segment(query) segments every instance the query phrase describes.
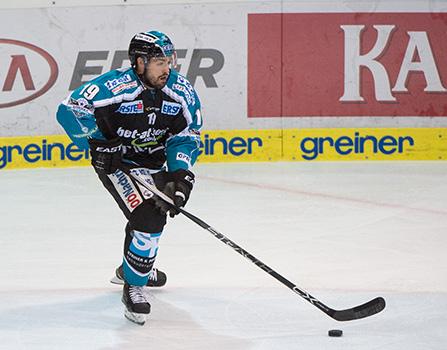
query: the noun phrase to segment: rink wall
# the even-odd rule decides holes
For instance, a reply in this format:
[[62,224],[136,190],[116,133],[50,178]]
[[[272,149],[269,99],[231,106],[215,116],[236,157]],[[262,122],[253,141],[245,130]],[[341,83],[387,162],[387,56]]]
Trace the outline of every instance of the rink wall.
[[[391,161],[404,160],[446,160],[447,150],[447,133],[445,128],[400,128],[376,129],[370,128],[354,129],[287,129],[208,131],[203,132],[199,155],[199,162],[240,162],[275,161],[322,161],[387,160]],[[89,152],[80,149],[65,136],[59,135],[3,138],[0,148],[0,169],[9,169],[47,167],[64,167],[89,165]]]
[[[206,133],[201,161],[304,160],[308,161],[385,159],[402,160],[446,158],[443,143],[447,119],[447,37],[445,30],[447,7],[443,1],[282,1],[192,0],[188,1],[98,0],[71,2],[67,0],[19,0],[0,3],[0,60],[0,149],[11,153],[12,159],[19,158],[19,141],[29,145],[35,144],[41,135],[46,135],[49,144],[64,132],[55,119],[56,106],[77,86],[109,70],[128,65],[126,50],[129,40],[135,32],[157,28],[171,35],[178,51],[180,73],[187,76],[198,92],[202,102]],[[262,154],[250,153],[239,138],[262,138],[264,150]],[[42,166],[43,157],[36,161],[36,147],[22,148],[25,166]],[[390,137],[382,141],[370,141],[373,152],[369,155],[366,148],[361,152],[361,135]],[[411,137],[415,144],[403,140],[400,153],[391,137]],[[227,153],[206,154],[207,140]],[[67,158],[80,155],[71,146]],[[6,162],[3,168],[15,167],[13,162]],[[257,142],[252,141],[253,151]]]

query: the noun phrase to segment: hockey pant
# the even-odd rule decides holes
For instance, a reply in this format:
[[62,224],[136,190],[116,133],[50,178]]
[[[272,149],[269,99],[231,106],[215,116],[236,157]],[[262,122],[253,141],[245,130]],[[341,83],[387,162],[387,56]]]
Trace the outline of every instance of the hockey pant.
[[[113,197],[128,220],[125,230],[125,237],[123,263],[124,280],[130,285],[145,286],[157,255],[159,239],[166,223],[166,215],[161,214],[159,210],[155,207],[152,198],[153,194],[149,191],[145,189],[129,176],[120,170],[117,170],[114,174],[106,175],[99,175],[100,180]],[[166,176],[166,172],[162,171],[151,175],[149,170],[144,168],[134,168],[131,172],[137,172],[139,177],[151,176],[158,188],[164,188]]]

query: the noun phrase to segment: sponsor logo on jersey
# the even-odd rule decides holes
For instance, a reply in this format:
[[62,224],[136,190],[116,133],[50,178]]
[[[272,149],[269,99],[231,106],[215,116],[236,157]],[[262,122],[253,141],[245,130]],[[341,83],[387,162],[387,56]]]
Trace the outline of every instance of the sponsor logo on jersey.
[[143,104],[142,100],[135,100],[137,101],[122,103],[116,112],[123,114],[129,114],[142,113],[143,111]]
[[127,207],[132,212],[138,205],[142,203],[143,199],[138,192],[135,186],[131,181],[129,177],[123,172],[121,170],[117,170],[114,174],[108,175],[118,193],[125,203]]
[[161,139],[166,133],[166,129],[158,129],[150,128],[146,130],[141,132],[137,129],[131,130],[124,129],[120,126],[117,131],[118,136],[125,138],[129,138],[134,139],[130,142],[133,146],[142,147],[154,146],[159,144]]
[[195,105],[196,103],[195,95],[193,86],[190,84],[188,80],[181,76],[177,76],[177,83],[172,86],[173,89],[176,90],[183,92],[184,95],[186,99],[190,105]]
[[191,167],[191,158],[187,154],[180,152],[178,152],[176,156],[176,160],[182,161],[188,165],[188,167]]
[[93,115],[94,113],[94,107],[84,98],[75,99],[70,97],[67,105],[68,109],[70,109],[77,118],[85,117],[86,116]]
[[81,129],[83,132],[84,133],[79,133],[71,134],[71,137],[74,138],[84,138],[93,136],[98,130],[98,127],[96,126],[92,129],[90,130],[86,127],[84,126],[78,121],[81,127]]
[[131,88],[137,87],[138,85],[137,81],[132,81],[128,83],[124,83],[120,85],[113,89],[112,88],[112,93],[116,95],[118,93],[124,90]]
[[131,78],[130,74],[125,74],[124,76],[114,79],[106,81],[104,84],[108,89],[108,90],[112,90],[116,88],[118,86],[122,84],[127,83],[132,81],[132,76]]
[[110,147],[112,148],[99,146],[96,149],[97,152],[106,153],[115,153],[121,150],[121,145],[113,147]]
[[187,101],[189,105],[195,105],[195,100],[194,93],[191,92],[191,90],[189,90],[183,85],[177,84],[173,84],[172,88],[175,90],[183,92],[184,96]]
[[142,148],[151,146],[155,146],[158,145],[162,137],[162,135],[161,135],[157,137],[150,137],[143,139],[136,139],[132,140],[131,144],[134,146]]
[[161,110],[163,114],[172,115],[177,115],[179,112],[181,108],[181,105],[177,103],[165,101],[164,100],[161,109]]

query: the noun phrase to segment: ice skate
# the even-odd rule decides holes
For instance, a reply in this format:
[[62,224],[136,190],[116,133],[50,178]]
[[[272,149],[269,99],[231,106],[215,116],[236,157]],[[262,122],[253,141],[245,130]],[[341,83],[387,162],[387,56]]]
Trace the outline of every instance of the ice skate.
[[122,301],[125,306],[124,314],[127,319],[135,323],[140,325],[144,325],[148,316],[150,312],[151,308],[150,304],[144,294],[143,289],[145,287],[137,286],[133,286],[125,283],[123,289]]
[[[155,268],[153,268],[150,272],[148,281],[146,285],[148,287],[160,287],[165,285],[167,281],[167,277],[165,273]],[[115,272],[115,276],[110,280],[111,283],[116,284],[123,285],[124,283],[124,277],[123,268],[121,264],[116,270]]]

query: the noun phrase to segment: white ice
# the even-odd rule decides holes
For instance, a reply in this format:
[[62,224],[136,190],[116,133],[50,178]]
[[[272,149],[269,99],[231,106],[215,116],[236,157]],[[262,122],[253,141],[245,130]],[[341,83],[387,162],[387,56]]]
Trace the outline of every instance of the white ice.
[[[186,209],[207,222],[281,274],[331,307],[339,309],[351,307],[378,296],[386,298],[387,306],[383,312],[367,319],[343,323],[336,322],[219,241],[209,233],[184,217],[169,221],[161,240],[157,266],[168,273],[168,283],[163,289],[147,290],[153,307],[150,319],[143,328],[124,319],[120,287],[108,283],[121,259],[125,220],[117,206],[89,168],[0,171],[0,272],[0,349],[129,349],[195,349],[328,349],[445,350],[447,342],[447,162],[372,162],[367,163],[304,163],[200,164],[196,166],[197,184]],[[343,329],[344,335],[340,338],[327,337],[328,329]]]

